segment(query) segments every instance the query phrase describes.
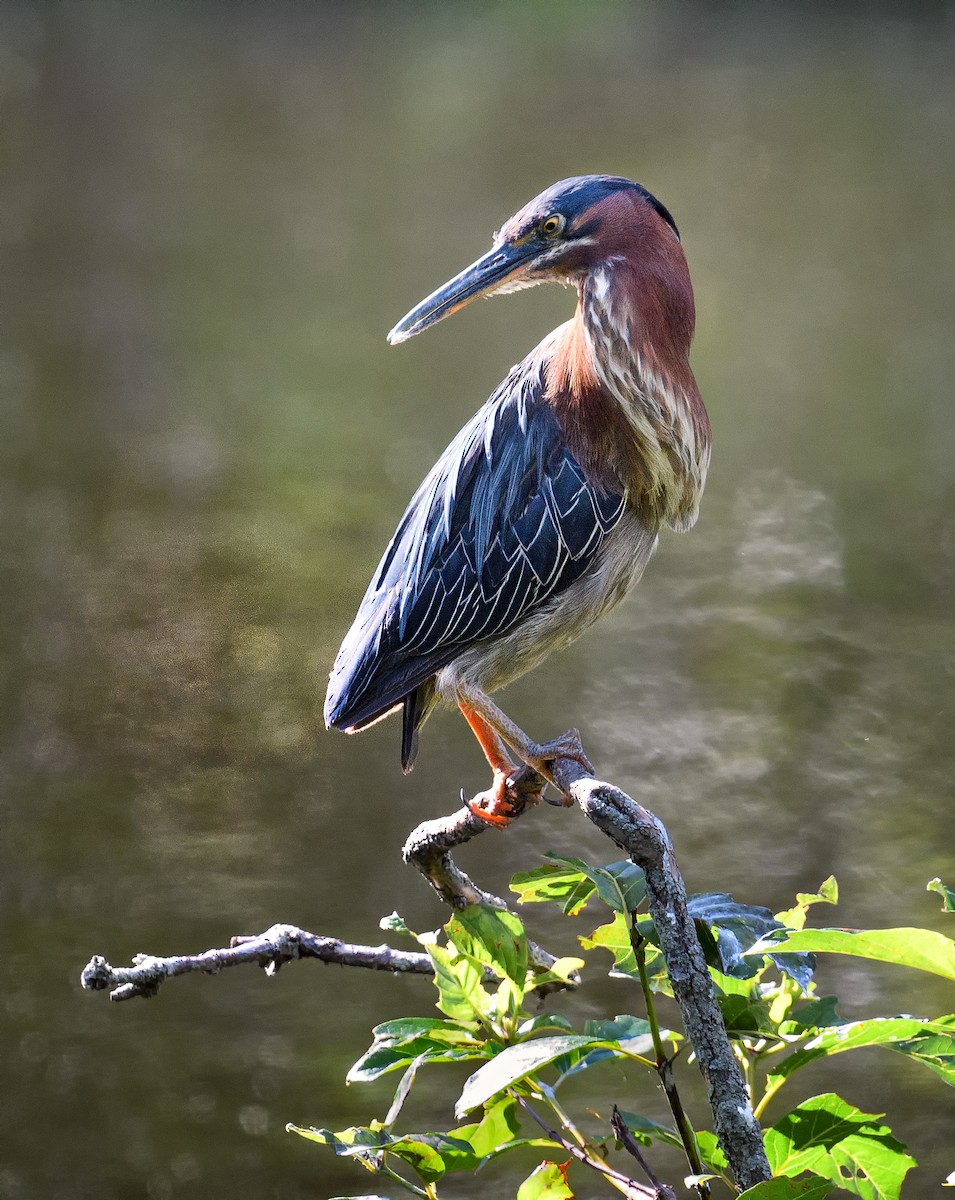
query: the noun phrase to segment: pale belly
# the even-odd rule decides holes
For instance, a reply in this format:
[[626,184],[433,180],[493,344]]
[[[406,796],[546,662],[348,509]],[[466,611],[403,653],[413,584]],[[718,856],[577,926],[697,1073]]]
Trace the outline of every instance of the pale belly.
[[487,694],[499,689],[534,668],[549,655],[573,642],[602,615],[614,607],[640,578],[656,547],[658,536],[656,530],[648,530],[635,514],[627,513],[608,538],[594,567],[558,596],[527,617],[502,637],[476,643],[435,675],[436,691],[441,699],[454,703],[459,696],[477,689]]

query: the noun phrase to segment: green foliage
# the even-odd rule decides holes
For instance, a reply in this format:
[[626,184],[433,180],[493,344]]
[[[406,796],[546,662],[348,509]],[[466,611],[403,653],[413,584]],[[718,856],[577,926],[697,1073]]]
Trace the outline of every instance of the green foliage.
[[955,981],[955,943],[938,933],[924,929],[896,928],[867,931],[856,931],[840,929],[802,930],[790,932],[780,939],[766,939],[747,951],[752,954],[765,954],[768,948],[804,952],[829,952],[866,958],[930,972]]
[[517,1200],[573,1200],[574,1194],[567,1184],[566,1169],[556,1164],[546,1162],[539,1165],[520,1187],[517,1193]]
[[[631,1111],[617,1114],[632,1137],[651,1156],[655,1145],[683,1148],[690,1183],[702,1191],[721,1179],[733,1190],[725,1154],[712,1131],[690,1129],[674,1082],[682,1038],[658,1025],[654,996],[672,994],[652,921],[646,912],[643,874],[630,861],[595,868],[576,859],[550,856],[550,863],[515,877],[512,886],[522,904],[549,902],[575,917],[591,903],[603,906],[609,919],[578,939],[584,951],[610,957],[610,975],[640,983],[634,995],[646,1004],[646,1017],[625,1014],[576,1027],[564,1016],[530,1011],[556,980],[575,987],[584,959],[568,958],[546,966],[536,964],[520,917],[499,909],[473,907],[455,915],[440,933],[415,935],[396,914],[386,921],[391,932],[416,938],[432,959],[439,1016],[399,1018],[375,1027],[373,1043],[349,1071],[349,1082],[373,1082],[396,1070],[402,1073],[385,1118],[341,1131],[290,1125],[288,1129],[351,1159],[389,1184],[433,1200],[445,1175],[476,1170],[492,1158],[515,1152],[543,1158],[515,1192],[519,1200],[564,1200],[572,1195],[581,1159],[612,1181],[637,1173],[607,1127],[588,1137],[557,1098],[563,1081],[613,1060],[627,1062],[648,1073],[648,1093],[661,1082],[673,1109],[672,1126]],[[737,902],[726,893],[706,893],[689,901],[730,1037],[760,1119],[791,1077],[819,1060],[852,1050],[885,1048],[923,1065],[949,1085],[955,1084],[955,1015],[929,1020],[881,1015],[847,1022],[838,1013],[834,996],[816,996],[812,977],[815,953],[845,953],[955,978],[955,943],[927,930],[855,931],[805,928],[811,908],[838,902],[836,882],[829,878],[816,893],[802,893],[784,914]],[[820,1200],[837,1188],[870,1200],[897,1200],[904,1178],[915,1163],[878,1115],[861,1112],[836,1094],[817,1095],[777,1117],[764,1136],[774,1177],[743,1194],[753,1200]],[[453,1109],[460,1124],[446,1131],[400,1132],[395,1128],[423,1068],[464,1061],[473,1066]],[[937,880],[929,884],[950,910],[953,893]]]
[[904,1176],[915,1164],[885,1126],[880,1123],[881,1115],[863,1113],[832,1093],[810,1098],[778,1121],[765,1135],[766,1150],[774,1175],[799,1176],[807,1171],[867,1200],[878,1200],[899,1195]]

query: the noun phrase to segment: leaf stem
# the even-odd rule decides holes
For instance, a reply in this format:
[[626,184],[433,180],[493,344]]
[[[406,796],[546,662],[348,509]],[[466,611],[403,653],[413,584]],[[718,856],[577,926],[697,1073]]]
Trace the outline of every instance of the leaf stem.
[[[635,914],[631,911],[629,926],[631,945],[635,956],[656,1058],[655,1069],[661,1082],[683,1146],[691,1174],[703,1175],[704,1168],[699,1155],[695,1133],[681,1101],[672,1072],[672,1060],[665,1054],[646,964],[645,939],[636,927]],[[706,1183],[702,1182],[697,1187],[701,1197],[708,1197],[710,1193]]]
[[587,1149],[587,1141],[570,1116],[557,1099],[554,1089],[538,1080],[536,1084],[542,1096],[547,1102],[563,1126],[571,1135],[581,1149]]
[[657,1069],[666,1059],[666,1054],[664,1049],[646,965],[646,955],[645,950],[646,940],[637,928],[631,913],[630,924],[630,939],[637,963],[638,971],[654,1048]]
[[786,1077],[777,1077],[776,1083],[767,1085],[763,1095],[758,1104],[755,1104],[753,1110],[754,1117],[758,1120],[761,1116],[770,1101],[785,1083]]
[[387,1176],[406,1190],[426,1200],[437,1200],[437,1193],[430,1189],[420,1188],[405,1178],[400,1174],[382,1162],[378,1168],[379,1172]]

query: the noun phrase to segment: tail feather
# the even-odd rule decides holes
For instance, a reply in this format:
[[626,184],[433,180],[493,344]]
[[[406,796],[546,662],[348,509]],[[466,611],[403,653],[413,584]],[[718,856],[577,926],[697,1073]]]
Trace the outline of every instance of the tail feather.
[[413,770],[418,750],[420,728],[430,711],[434,695],[434,681],[429,679],[416,687],[403,698],[403,712],[401,750],[401,764],[402,770],[406,775]]

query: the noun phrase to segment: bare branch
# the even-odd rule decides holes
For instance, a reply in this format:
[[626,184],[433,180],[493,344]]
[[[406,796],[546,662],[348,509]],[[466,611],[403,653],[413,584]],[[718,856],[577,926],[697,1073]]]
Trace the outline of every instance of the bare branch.
[[250,963],[261,965],[268,975],[274,975],[284,963],[301,958],[314,958],[324,962],[398,973],[433,974],[433,964],[427,953],[397,951],[386,945],[374,947],[350,944],[334,938],[320,936],[287,924],[276,924],[262,934],[233,937],[229,948],[212,949],[199,954],[164,957],[142,954],[134,956],[133,967],[112,967],[103,956],[94,956],[82,972],[81,981],[84,988],[95,991],[110,989],[110,999],[115,1001],[154,996],[165,979],[192,973],[217,974],[224,968]]
[[409,836],[403,850],[404,861],[413,866],[422,874],[443,901],[453,909],[462,909],[471,904],[482,904],[501,909],[509,907],[506,901],[477,887],[454,863],[450,853],[452,849],[467,842],[486,831],[490,827],[465,806],[447,816],[424,822],[415,828]]

